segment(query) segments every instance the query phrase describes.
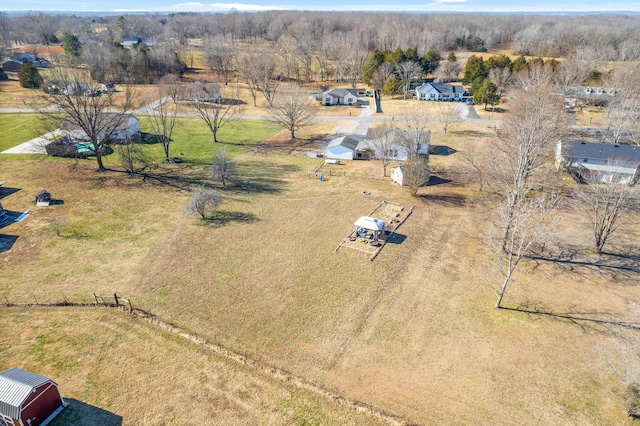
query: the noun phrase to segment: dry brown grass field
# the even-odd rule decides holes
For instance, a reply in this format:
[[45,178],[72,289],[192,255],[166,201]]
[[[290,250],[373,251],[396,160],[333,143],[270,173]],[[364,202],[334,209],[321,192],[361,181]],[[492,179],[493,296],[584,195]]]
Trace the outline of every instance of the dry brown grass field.
[[[556,260],[530,260],[506,294],[504,310],[493,309],[494,296],[488,284],[496,282],[481,242],[491,210],[477,199],[473,176],[465,172],[464,153],[491,156],[488,142],[495,132],[484,124],[458,124],[446,135],[434,122],[431,143],[443,148],[429,159],[438,179],[414,198],[382,176],[382,166],[374,161],[322,166],[323,183],[311,174],[322,161],[303,155],[317,135],[330,134],[337,122],[322,120],[305,130],[302,145],[293,148],[283,132],[254,146],[230,145],[241,170],[238,181],[224,189],[209,179],[206,162],[194,161],[179,165],[157,165],[146,179],[116,172],[96,173],[93,162],[0,158],[0,180],[6,182],[1,204],[10,211],[32,210],[25,220],[2,229],[2,234],[16,240],[10,250],[0,253],[0,300],[19,303],[93,300],[93,294],[122,294],[137,306],[210,340],[269,365],[288,370],[348,398],[359,400],[418,424],[628,424],[621,385],[606,366],[611,332],[596,320],[620,319],[639,296],[637,258],[638,214],[600,258],[590,252],[587,221],[567,205],[560,213],[558,230],[542,255]],[[115,312],[99,310],[26,310],[1,308],[0,313],[0,370],[17,364],[52,376],[70,397],[123,417],[123,424],[165,424],[174,420],[185,403],[203,416],[218,415],[222,424],[371,424],[370,420],[316,397],[220,359]],[[386,199],[416,208],[399,230],[396,244],[387,244],[373,263],[360,253],[333,249],[351,231],[353,222]],[[202,183],[222,190],[224,203],[208,222],[182,216],[191,189]],[[34,194],[43,187],[62,203],[42,209],[31,205]],[[382,100],[397,115],[418,101]],[[177,389],[159,405],[153,387]],[[563,174],[558,176],[558,186],[572,185]],[[208,158],[212,147],[198,158]]]
[[69,406],[56,418],[52,425],[99,426],[136,425],[201,424],[204,418],[208,424],[243,425],[272,424],[327,424],[339,425],[380,424],[378,420],[340,405],[328,398],[324,398],[231,361],[115,311],[87,308],[39,309],[3,309],[0,313],[0,368],[15,365],[55,378]]

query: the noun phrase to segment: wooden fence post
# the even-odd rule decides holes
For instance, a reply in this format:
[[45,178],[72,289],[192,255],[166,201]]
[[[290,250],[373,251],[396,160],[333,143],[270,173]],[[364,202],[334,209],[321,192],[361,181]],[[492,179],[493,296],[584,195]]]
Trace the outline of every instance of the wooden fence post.
[[117,306],[119,306],[119,302],[118,297],[116,293],[114,293],[114,298],[116,307]]

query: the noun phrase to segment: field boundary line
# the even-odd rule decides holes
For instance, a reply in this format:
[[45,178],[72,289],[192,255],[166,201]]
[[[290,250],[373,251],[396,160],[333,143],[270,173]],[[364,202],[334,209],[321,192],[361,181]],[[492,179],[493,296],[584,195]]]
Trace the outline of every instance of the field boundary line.
[[311,392],[317,395],[334,401],[355,411],[377,419],[394,426],[405,426],[410,425],[407,421],[397,416],[385,412],[363,402],[347,398],[334,391],[329,390],[303,377],[299,376],[281,368],[270,366],[265,363],[236,352],[219,344],[213,343],[197,335],[171,323],[149,312],[139,308],[130,308],[125,305],[113,305],[83,302],[77,303],[66,300],[61,302],[43,303],[8,303],[0,304],[0,308],[19,308],[23,309],[38,308],[98,308],[115,309],[134,319],[139,320],[162,330],[170,333],[233,362],[249,367],[274,379],[292,384],[297,387]]

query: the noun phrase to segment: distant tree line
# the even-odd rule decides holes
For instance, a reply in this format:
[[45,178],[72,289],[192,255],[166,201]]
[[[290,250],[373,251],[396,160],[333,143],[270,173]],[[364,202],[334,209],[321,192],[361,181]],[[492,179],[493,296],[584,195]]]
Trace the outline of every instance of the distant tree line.
[[563,57],[575,55],[580,59],[593,59],[601,61],[627,61],[640,60],[640,17],[636,15],[591,15],[579,16],[543,15],[439,14],[273,11],[246,13],[233,11],[229,13],[180,13],[162,14],[156,13],[113,16],[86,16],[34,13],[17,15],[0,12],[0,49],[14,44],[32,46],[41,45],[46,46],[60,42],[64,33],[75,36],[81,44],[120,42],[126,36],[140,37],[143,41],[170,42],[183,47],[191,39],[200,39],[205,43],[221,37],[232,43],[266,41],[279,48],[283,46],[296,46],[294,55],[302,57],[309,52],[322,52],[314,59],[321,63],[324,56],[348,55],[354,47],[368,52],[401,49],[415,49],[420,58],[432,49],[439,52],[458,51],[484,51],[503,45],[512,44],[512,53],[530,56]]

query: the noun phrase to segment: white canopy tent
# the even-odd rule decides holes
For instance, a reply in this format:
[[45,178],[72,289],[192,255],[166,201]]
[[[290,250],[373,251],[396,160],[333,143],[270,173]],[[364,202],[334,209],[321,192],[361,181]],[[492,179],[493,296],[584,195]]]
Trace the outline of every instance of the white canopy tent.
[[364,236],[368,237],[367,233],[370,234],[374,241],[378,241],[379,236],[380,232],[383,232],[385,228],[385,222],[379,219],[367,216],[363,216],[354,222],[354,230],[356,237]]

